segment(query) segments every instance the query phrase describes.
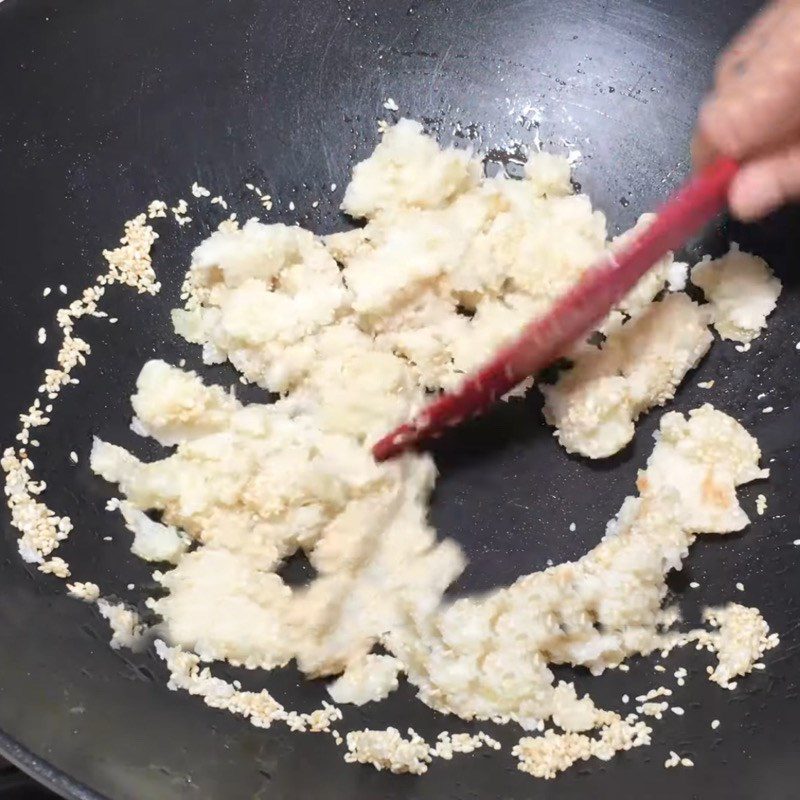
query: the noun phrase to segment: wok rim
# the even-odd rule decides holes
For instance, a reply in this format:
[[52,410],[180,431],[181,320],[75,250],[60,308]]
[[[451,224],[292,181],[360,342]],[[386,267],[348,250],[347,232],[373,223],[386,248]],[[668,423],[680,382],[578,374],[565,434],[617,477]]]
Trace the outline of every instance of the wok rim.
[[42,757],[38,756],[34,752],[0,729],[0,754],[15,766],[43,786],[68,800],[109,800],[105,796],[98,793],[76,780],[64,771],[58,768]]

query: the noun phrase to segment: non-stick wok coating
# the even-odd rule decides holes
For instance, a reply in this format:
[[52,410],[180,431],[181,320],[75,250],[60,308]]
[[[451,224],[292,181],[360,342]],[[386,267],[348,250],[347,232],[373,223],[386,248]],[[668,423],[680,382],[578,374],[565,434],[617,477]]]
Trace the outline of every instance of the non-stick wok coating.
[[[36,344],[37,328],[50,325],[61,294],[41,297],[44,286],[86,286],[102,268],[101,249],[115,244],[123,223],[155,197],[185,198],[194,179],[229,199],[242,218],[261,210],[243,183],[250,180],[284,201],[269,218],[293,221],[287,201],[293,198],[309,227],[324,233],[346,224],[336,209],[352,163],[372,151],[387,96],[445,140],[486,149],[536,137],[526,105],[543,109],[539,134],[547,147],[583,151],[576,177],[617,230],[629,226],[686,173],[692,115],[710,79],[715,54],[756,8],[753,0],[267,0],[161,0],[4,0],[0,5],[0,292],[4,379],[0,399],[0,443],[12,444],[17,414],[27,408],[55,346]],[[0,571],[0,749],[68,797],[126,798],[440,800],[607,797],[794,799],[800,790],[798,669],[800,548],[795,548],[800,494],[797,466],[800,309],[797,218],[789,213],[759,228],[717,228],[693,252],[720,249],[729,236],[771,259],[786,287],[768,330],[746,355],[720,343],[680,391],[674,407],[686,410],[710,399],[757,434],[774,474],[769,484],[742,490],[747,509],[766,490],[769,511],[741,535],[701,539],[672,585],[692,622],[702,604],[738,599],[760,607],[783,643],[766,658],[768,667],[727,693],[704,679],[708,655],[683,650],[665,661],[670,671],[684,665],[693,673],[681,698],[687,714],[655,724],[654,744],[603,763],[580,765],[553,783],[519,774],[508,751],[518,732],[481,725],[504,741],[505,753],[435,763],[422,779],[345,765],[330,738],[259,730],[165,687],[165,670],[151,653],[111,652],[107,627],[93,608],[65,597],[62,583],[20,562],[7,517],[3,517]],[[438,446],[440,477],[432,513],[441,532],[460,541],[472,560],[456,591],[487,590],[545,565],[581,555],[597,542],[647,456],[660,411],[645,418],[631,447],[610,462],[591,464],[566,456],[542,423],[537,395],[507,405]],[[89,474],[87,452],[93,431],[149,455],[157,450],[128,432],[129,396],[141,363],[153,355],[199,367],[199,351],[172,335],[168,321],[190,250],[220,217],[209,213],[188,229],[165,231],[155,255],[165,290],[154,300],[111,289],[107,307],[120,323],[82,322],[94,352],[79,384],[63,394],[37,457],[52,503],[77,523],[62,553],[81,573],[135,602],[152,582],[148,566],[130,555],[119,520],[102,509],[111,489]],[[424,735],[475,727],[434,717],[405,686],[384,704],[346,713],[351,726],[412,726]],[[579,671],[575,679],[605,704],[664,683],[648,659],[594,682]],[[264,677],[221,668],[255,687],[265,685],[289,706],[309,710],[325,698],[323,685],[303,683],[292,669]],[[695,768],[663,770],[669,749],[693,754]],[[775,412],[764,415],[755,396],[764,390]],[[232,370],[219,367],[204,374],[232,380]],[[66,457],[73,448],[81,457],[76,467]],[[714,378],[710,393],[695,384]]]

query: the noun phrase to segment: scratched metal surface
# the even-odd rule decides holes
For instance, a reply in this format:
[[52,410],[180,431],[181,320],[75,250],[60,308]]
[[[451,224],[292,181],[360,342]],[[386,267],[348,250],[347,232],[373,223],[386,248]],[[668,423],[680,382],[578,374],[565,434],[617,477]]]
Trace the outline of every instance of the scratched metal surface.
[[[8,443],[54,349],[36,344],[36,329],[50,325],[59,294],[42,299],[42,287],[65,283],[72,292],[100,270],[100,250],[117,240],[121,224],[153,197],[186,198],[193,179],[225,195],[242,217],[260,212],[244,181],[254,181],[280,200],[269,219],[296,221],[325,232],[345,225],[336,208],[352,162],[371,151],[387,96],[446,140],[500,154],[540,138],[548,148],[583,152],[576,178],[607,213],[613,230],[629,225],[685,173],[692,112],[704,90],[715,54],[756,6],[749,0],[538,0],[293,2],[165,0],[155,5],[112,0],[5,0],[0,9],[0,324],[7,349],[0,403],[0,441]],[[516,732],[487,727],[503,741],[505,753],[436,763],[423,780],[346,766],[329,738],[257,730],[164,687],[164,671],[151,654],[114,653],[106,646],[107,630],[91,608],[65,598],[59,584],[20,563],[7,519],[3,515],[0,570],[0,749],[67,796],[121,798],[370,798],[458,800],[630,796],[775,800],[797,796],[800,707],[797,692],[798,549],[792,547],[798,515],[796,394],[800,313],[796,284],[797,220],[790,215],[754,229],[713,231],[699,249],[720,247],[732,235],[772,258],[787,287],[769,330],[746,356],[719,343],[679,394],[675,407],[686,410],[708,399],[742,420],[758,436],[773,470],[771,484],[742,491],[748,510],[761,490],[769,497],[769,512],[741,535],[698,542],[673,588],[690,620],[704,603],[738,599],[760,606],[784,643],[766,659],[768,668],[726,693],[704,681],[705,655],[677,653],[666,666],[688,666],[692,678],[678,696],[687,713],[655,725],[655,744],[604,764],[583,764],[554,783],[538,783],[516,771],[509,751]],[[534,397],[508,405],[441,444],[436,454],[441,473],[432,514],[442,533],[459,539],[472,560],[456,591],[488,590],[547,563],[579,556],[597,541],[646,458],[660,413],[646,417],[632,446],[608,464],[588,465],[561,452],[541,422]],[[130,556],[119,523],[101,509],[110,492],[87,472],[86,456],[93,431],[153,455],[126,430],[129,394],[140,363],[153,354],[199,366],[197,350],[171,336],[167,322],[191,248],[222,216],[206,209],[185,230],[164,232],[155,259],[165,290],[156,301],[110,292],[109,307],[119,325],[85,324],[94,352],[79,385],[66,392],[42,441],[40,460],[52,504],[73,516],[77,529],[62,550],[79,577],[91,576],[129,602],[140,603],[150,581],[147,567]],[[385,705],[348,712],[348,727],[412,725],[424,735],[475,727],[430,715],[404,686]],[[325,696],[322,685],[301,683],[290,669],[264,678],[222,670],[254,687],[266,685],[292,708],[311,709]],[[592,691],[607,705],[666,681],[645,658],[627,675],[608,676]],[[669,748],[693,755],[695,769],[662,769]],[[230,370],[205,371],[214,380],[233,380]],[[68,465],[65,454],[74,448],[82,456],[78,467]],[[714,378],[715,388],[704,393],[695,383]]]

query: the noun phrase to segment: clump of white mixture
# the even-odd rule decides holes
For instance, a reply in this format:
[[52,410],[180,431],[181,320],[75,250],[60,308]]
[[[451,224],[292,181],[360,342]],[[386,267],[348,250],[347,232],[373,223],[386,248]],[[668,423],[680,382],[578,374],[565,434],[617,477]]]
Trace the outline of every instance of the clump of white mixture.
[[714,325],[722,338],[747,343],[757,337],[765,326],[767,318],[774,309],[781,290],[781,283],[764,260],[741,250],[736,244],[732,244],[729,253],[718,259],[705,258],[691,270],[691,281],[701,289],[712,307]]
[[[229,223],[196,248],[187,284],[188,305],[172,314],[177,332],[202,346],[206,363],[231,362],[247,379],[283,396],[273,404],[242,405],[231,392],[158,360],[144,364],[133,399],[134,430],[176,450],[148,464],[98,438],[91,452],[91,469],[121,489],[120,504],[138,555],[176,565],[155,575],[167,593],[148,604],[161,618],[159,652],[171,668],[174,684],[264,726],[279,718],[296,727],[327,730],[336,714],[325,709],[319,725],[284,710],[270,695],[243,692],[213,677],[199,662],[219,660],[266,670],[295,661],[308,676],[337,676],[328,689],[336,702],[359,704],[387,697],[404,672],[423,702],[437,710],[468,719],[513,720],[532,733],[548,722],[561,730],[523,738],[514,750],[522,770],[547,779],[577,761],[649,744],[651,729],[639,716],[600,709],[570,683],[555,682],[552,665],[572,664],[599,674],[630,657],[696,640],[721,656],[713,679],[723,684],[748,671],[770,644],[766,622],[733,606],[710,613],[717,631],[669,632],[677,613],[663,608],[667,573],[679,568],[697,534],[739,531],[748,520],[736,497],[736,486],[764,477],[757,443],[734,419],[706,405],[685,415],[665,413],[648,465],[598,545],[581,559],[523,577],[488,596],[445,602],[442,595],[466,564],[458,544],[439,540],[426,518],[436,470],[428,454],[408,454],[386,465],[373,462],[368,444],[422,405],[427,391],[450,387],[574,283],[596,257],[617,244],[607,242],[605,220],[584,195],[573,195],[567,159],[536,153],[519,181],[483,177],[479,160],[464,152],[440,150],[416,123],[404,120],[388,132],[370,159],[357,166],[344,198],[343,210],[366,221],[365,227],[321,239],[300,228],[249,221],[241,230]],[[658,298],[667,285],[680,286],[684,269],[668,255],[619,305],[602,327],[600,343],[577,348],[573,367],[545,388],[545,414],[566,449],[594,458],[612,455],[631,441],[638,416],[667,401],[711,345],[711,311],[678,292]],[[392,728],[348,732],[346,759],[396,771],[424,772],[430,759],[497,743],[484,736],[449,738],[432,747],[411,730],[407,738]],[[724,336],[723,318],[756,335],[762,324],[713,292],[709,268],[692,273],[712,301],[714,322]],[[302,550],[317,573],[304,587],[290,587],[279,575],[285,560]],[[738,645],[726,644],[725,628],[736,629]],[[141,636],[137,620],[125,618],[132,635]]]

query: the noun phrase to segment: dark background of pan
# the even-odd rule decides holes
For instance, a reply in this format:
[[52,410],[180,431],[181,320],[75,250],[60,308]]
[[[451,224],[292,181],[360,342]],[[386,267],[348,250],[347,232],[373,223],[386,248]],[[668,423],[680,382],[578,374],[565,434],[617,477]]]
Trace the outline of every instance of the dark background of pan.
[[[116,243],[123,223],[154,197],[189,199],[195,224],[179,231],[163,223],[154,261],[165,286],[157,300],[110,289],[106,308],[120,323],[82,322],[94,352],[79,385],[63,393],[36,460],[52,505],[71,515],[77,528],[62,550],[77,579],[98,578],[105,591],[138,605],[152,584],[149,567],[128,554],[128,533],[103,508],[111,489],[89,475],[87,456],[93,432],[152,456],[158,450],[128,432],[129,396],[142,361],[155,355],[200,367],[199,352],[172,335],[167,320],[192,248],[224,215],[188,193],[193,179],[225,196],[242,219],[261,211],[243,182],[252,181],[277,198],[270,220],[297,221],[323,233],[346,225],[336,209],[352,163],[371,152],[387,96],[445,140],[486,150],[533,142],[537,131],[526,105],[543,109],[538,134],[549,149],[584,153],[575,178],[607,214],[613,231],[628,227],[686,174],[692,114],[708,85],[716,53],[757,7],[748,0],[414,0],[408,1],[166,0],[148,4],[117,0],[6,0],[0,6],[0,330],[5,347],[0,398],[0,443],[12,443],[18,413],[26,408],[55,352],[54,314],[63,282],[72,296],[103,268],[101,250]],[[92,608],[64,597],[62,583],[22,564],[5,514],[0,550],[0,750],[44,782],[70,798],[369,798],[458,800],[629,796],[779,800],[797,797],[800,724],[798,622],[800,548],[795,548],[799,502],[796,409],[800,304],[796,282],[797,216],[787,213],[759,227],[713,229],[691,252],[718,251],[729,236],[769,257],[785,281],[785,292],[766,334],[745,355],[720,342],[679,392],[674,407],[684,411],[708,400],[737,417],[759,438],[774,474],[770,483],[741,490],[748,510],[762,490],[769,498],[768,512],[741,535],[700,540],[672,586],[690,622],[704,604],[736,600],[759,606],[784,641],[766,657],[767,667],[727,693],[704,680],[708,655],[685,650],[666,660],[668,674],[653,673],[653,659],[637,659],[630,674],[609,675],[591,689],[600,702],[620,708],[620,696],[667,684],[678,665],[690,668],[691,678],[677,696],[687,713],[655,724],[654,745],[603,763],[582,764],[553,783],[538,782],[518,772],[508,750],[519,732],[481,725],[504,741],[505,752],[435,763],[422,780],[346,766],[329,738],[259,730],[164,687],[165,671],[151,653],[111,652],[107,627]],[[506,405],[437,446],[440,479],[431,513],[442,534],[461,541],[471,562],[455,591],[487,590],[546,564],[579,556],[597,542],[649,454],[660,411],[644,418],[633,445],[611,461],[592,465],[564,455],[542,423],[537,395]],[[346,727],[412,725],[423,734],[476,729],[455,719],[436,719],[405,686],[381,706],[347,712]],[[323,685],[302,683],[292,669],[262,677],[219,669],[253,687],[265,685],[290,706],[308,711],[325,696]],[[694,769],[662,769],[670,748],[695,758]],[[203,373],[218,382],[232,382],[232,371],[221,367]],[[583,673],[564,670],[583,687],[595,683]],[[51,334],[43,347],[35,342],[40,325]],[[713,378],[716,386],[705,392],[695,384]],[[66,456],[74,448],[81,460],[73,467]]]

